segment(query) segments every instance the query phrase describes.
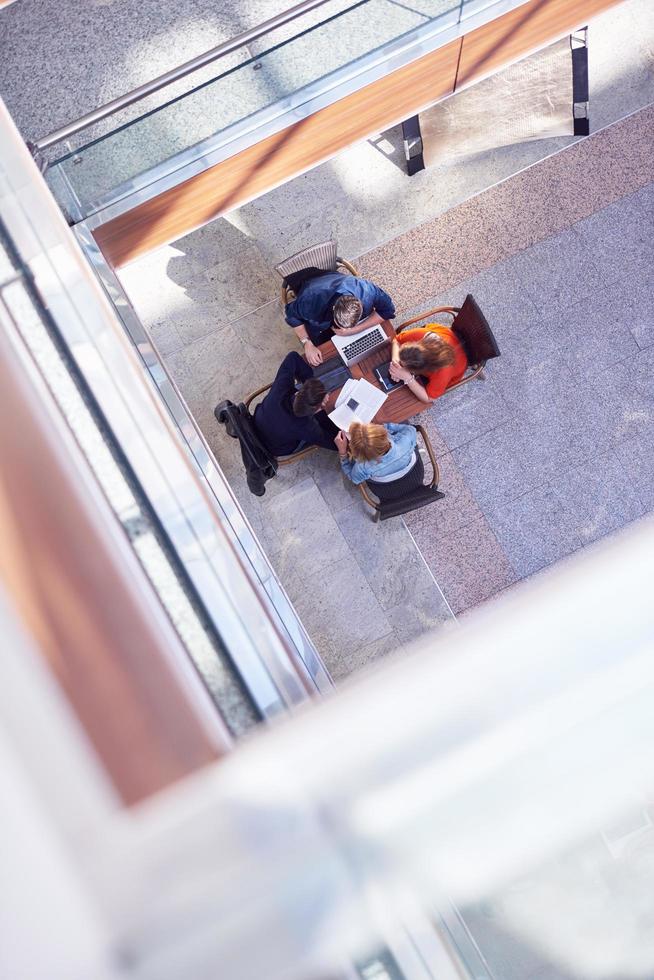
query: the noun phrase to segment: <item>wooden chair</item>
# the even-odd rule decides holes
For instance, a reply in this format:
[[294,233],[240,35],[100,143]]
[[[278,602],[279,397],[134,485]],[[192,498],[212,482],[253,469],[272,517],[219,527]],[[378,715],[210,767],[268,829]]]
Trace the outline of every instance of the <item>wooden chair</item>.
[[423,442],[429,458],[432,471],[430,483],[424,484],[425,469],[421,454],[417,452],[416,464],[409,473],[397,480],[386,483],[380,483],[369,480],[359,485],[359,489],[366,503],[375,510],[374,521],[385,520],[425,506],[445,496],[438,489],[440,475],[434,452],[425,429],[420,425],[414,425]]
[[[311,246],[300,251],[276,265],[275,269],[284,280],[291,274],[307,268],[316,268],[326,271],[342,271],[358,277],[359,273],[351,263],[337,255],[337,245],[335,241],[331,240]],[[281,298],[284,306],[295,298],[294,292],[286,285],[282,283],[281,292]]]
[[469,362],[468,370],[462,379],[446,389],[446,394],[477,378],[483,379],[485,363],[490,359],[500,356],[500,349],[489,325],[473,296],[469,294],[460,308],[443,306],[428,311],[401,324],[396,331],[399,333],[417,323],[428,321],[437,314],[446,314],[453,317],[451,328],[461,342]]
[[[314,446],[308,446],[294,453],[287,456],[276,456],[278,466],[288,465],[314,452],[321,447],[313,445]],[[269,391],[272,386],[271,382],[248,395],[244,400],[244,404],[247,410],[250,411],[250,405],[255,399]]]

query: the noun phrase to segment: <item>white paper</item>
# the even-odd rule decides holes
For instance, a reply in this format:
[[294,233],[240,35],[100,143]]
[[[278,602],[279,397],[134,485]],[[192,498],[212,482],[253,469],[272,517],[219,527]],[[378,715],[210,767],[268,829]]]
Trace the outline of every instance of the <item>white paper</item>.
[[366,423],[370,422],[386,400],[388,395],[364,379],[355,380],[350,378],[343,387],[337,399],[335,409],[329,415],[330,420],[340,429],[347,432],[350,425],[354,422]]

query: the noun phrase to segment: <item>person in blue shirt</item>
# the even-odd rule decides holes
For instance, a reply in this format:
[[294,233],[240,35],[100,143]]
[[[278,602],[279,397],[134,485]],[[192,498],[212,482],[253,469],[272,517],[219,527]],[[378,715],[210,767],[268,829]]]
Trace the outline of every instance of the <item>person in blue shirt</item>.
[[315,366],[322,362],[322,356],[317,347],[334,333],[340,336],[355,334],[369,327],[395,317],[395,307],[387,293],[370,281],[350,275],[336,272],[321,273],[299,284],[296,298],[285,306],[285,321],[293,328],[304,347],[304,354],[309,364]]
[[412,425],[391,423],[381,424],[352,423],[347,434],[341,431],[335,440],[343,473],[356,485],[368,480],[379,482],[390,482],[399,479],[409,473],[417,461],[416,450],[416,430]]
[[[313,377],[313,371],[297,352],[290,352],[280,366],[270,391],[256,407],[253,418],[255,427],[266,447],[275,455],[288,455],[308,445],[317,445],[333,451],[335,447],[334,438],[338,430],[323,410],[328,397],[322,381]],[[301,387],[296,391],[296,381],[302,382]]]

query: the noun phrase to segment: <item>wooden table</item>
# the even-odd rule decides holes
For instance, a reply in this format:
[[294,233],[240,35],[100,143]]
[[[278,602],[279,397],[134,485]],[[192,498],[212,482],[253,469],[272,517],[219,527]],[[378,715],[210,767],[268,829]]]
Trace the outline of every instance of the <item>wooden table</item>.
[[[428,405],[412,394],[409,387],[405,385],[390,392],[386,400],[372,420],[378,423],[389,422],[404,423],[413,416],[426,409]],[[381,387],[374,373],[374,368],[391,359],[391,342],[395,335],[392,325],[388,320],[381,324],[389,339],[387,343],[374,350],[370,355],[348,369],[354,379],[364,378],[377,388]],[[320,345],[319,349],[323,355],[324,361],[339,355],[331,340]],[[333,411],[340,388],[330,393],[326,411]]]

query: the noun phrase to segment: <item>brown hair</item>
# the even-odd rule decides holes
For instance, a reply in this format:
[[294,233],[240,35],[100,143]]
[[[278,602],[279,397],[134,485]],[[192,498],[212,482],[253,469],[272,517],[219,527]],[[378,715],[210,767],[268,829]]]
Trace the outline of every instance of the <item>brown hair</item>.
[[362,316],[363,308],[361,301],[351,294],[345,294],[338,297],[333,306],[333,321],[335,325],[340,328],[350,328],[354,326],[358,323]]
[[315,414],[320,408],[321,404],[326,392],[325,386],[321,380],[316,378],[309,378],[301,387],[295,396],[293,403],[293,412],[295,416],[302,417],[309,416]]
[[355,422],[350,425],[348,434],[349,438],[348,450],[350,457],[358,461],[370,461],[380,458],[390,449],[391,443],[386,428],[382,425],[372,423],[366,424]]
[[432,332],[428,332],[419,342],[411,342],[401,345],[399,357],[401,365],[410,371],[429,374],[441,368],[452,365],[455,359],[455,353],[453,347]]

